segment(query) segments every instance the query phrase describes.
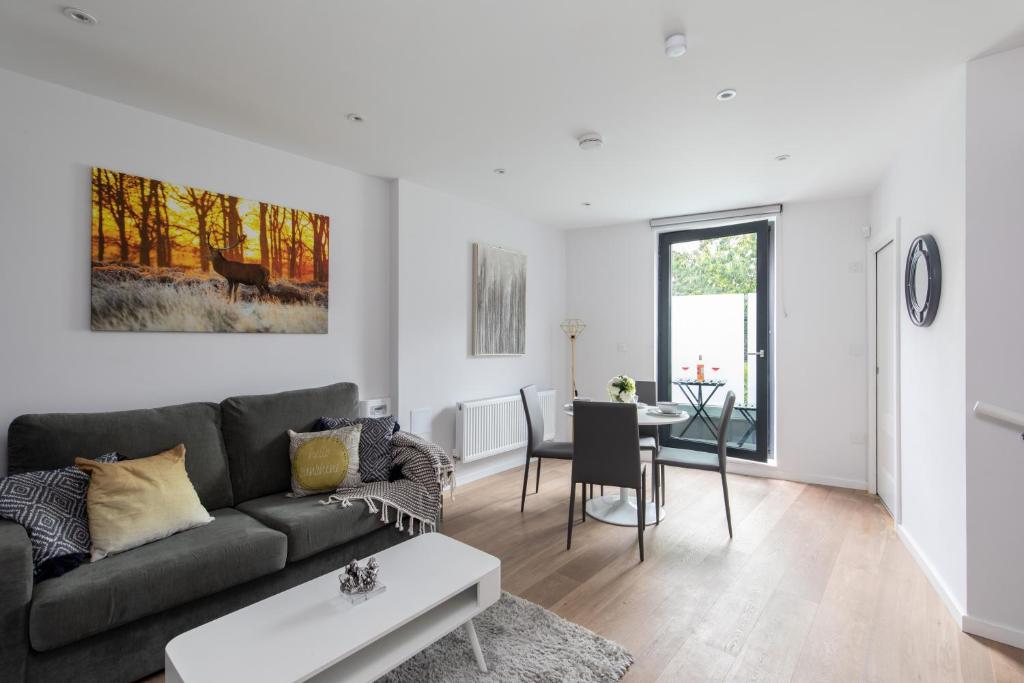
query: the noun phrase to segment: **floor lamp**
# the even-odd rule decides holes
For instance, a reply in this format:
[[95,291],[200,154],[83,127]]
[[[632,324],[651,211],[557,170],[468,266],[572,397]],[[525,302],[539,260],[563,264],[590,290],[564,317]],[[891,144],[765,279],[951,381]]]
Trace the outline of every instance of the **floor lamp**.
[[586,326],[582,320],[578,319],[565,319],[560,325],[561,329],[568,337],[570,341],[571,351],[571,371],[572,399],[578,398],[578,393],[576,385],[576,367],[575,346],[577,337],[582,333]]

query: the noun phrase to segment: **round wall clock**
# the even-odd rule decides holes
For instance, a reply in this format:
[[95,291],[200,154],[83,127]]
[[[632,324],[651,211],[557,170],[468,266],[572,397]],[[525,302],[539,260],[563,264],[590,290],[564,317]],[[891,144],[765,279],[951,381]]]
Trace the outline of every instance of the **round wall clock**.
[[935,318],[941,291],[941,261],[936,241],[932,235],[920,235],[913,240],[908,251],[905,269],[905,295],[907,311],[912,322],[918,326],[929,326]]

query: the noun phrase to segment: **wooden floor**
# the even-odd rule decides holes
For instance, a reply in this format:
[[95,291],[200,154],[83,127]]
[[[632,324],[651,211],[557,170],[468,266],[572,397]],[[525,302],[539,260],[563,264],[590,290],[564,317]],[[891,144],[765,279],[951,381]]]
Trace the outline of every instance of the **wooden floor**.
[[635,529],[615,527],[592,520],[575,524],[572,551],[565,551],[568,490],[568,466],[546,461],[539,494],[533,494],[533,470],[525,513],[518,512],[522,470],[511,471],[459,488],[446,505],[444,532],[501,558],[503,589],[538,603],[628,648],[636,660],[625,681],[736,681],[970,681],[1024,681],[1024,651],[962,633],[930,584],[895,534],[891,519],[874,496],[833,488],[734,475],[729,475],[735,538],[728,540],[718,474],[684,470],[669,470],[667,519],[646,532],[646,562],[639,563]]

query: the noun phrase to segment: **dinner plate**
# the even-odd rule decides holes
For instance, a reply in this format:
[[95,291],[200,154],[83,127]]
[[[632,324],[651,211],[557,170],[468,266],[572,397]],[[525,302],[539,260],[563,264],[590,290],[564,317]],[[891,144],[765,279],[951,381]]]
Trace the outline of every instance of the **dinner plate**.
[[666,417],[678,417],[682,415],[682,411],[678,412],[666,412],[658,408],[652,408],[647,411],[650,415]]

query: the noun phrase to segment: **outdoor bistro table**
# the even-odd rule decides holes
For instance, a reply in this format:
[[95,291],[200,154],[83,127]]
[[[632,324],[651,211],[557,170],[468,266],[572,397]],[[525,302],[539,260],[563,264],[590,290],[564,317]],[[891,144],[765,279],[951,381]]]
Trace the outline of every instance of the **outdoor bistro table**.
[[756,407],[747,405],[741,405],[737,404],[735,407],[746,423],[746,430],[737,443],[737,447],[741,448],[749,437],[755,432],[757,426],[756,419]]
[[[695,379],[675,379],[672,383],[679,388],[695,411],[694,418],[699,420],[707,427],[713,438],[717,439],[718,430],[706,409],[707,405],[718,389],[727,383],[723,380],[709,380],[699,381]],[[681,439],[695,422],[695,420],[687,423],[679,434],[674,435],[674,438]],[[705,396],[705,387],[709,388]]]
[[[637,527],[637,509],[635,500],[629,496],[630,489],[620,488],[618,495],[606,495],[592,498],[586,502],[586,511],[589,516],[606,523],[622,526]],[[688,416],[685,412],[678,415],[669,415],[661,414],[654,410],[655,406],[638,407],[638,426],[659,426],[677,424],[688,420]],[[646,525],[655,524],[654,502],[646,502]],[[568,416],[573,416],[573,407],[571,403],[562,408]],[[665,506],[660,507],[661,519],[665,519]]]

